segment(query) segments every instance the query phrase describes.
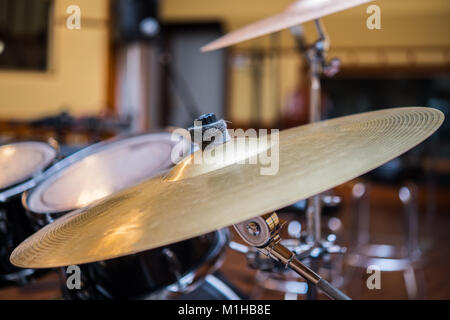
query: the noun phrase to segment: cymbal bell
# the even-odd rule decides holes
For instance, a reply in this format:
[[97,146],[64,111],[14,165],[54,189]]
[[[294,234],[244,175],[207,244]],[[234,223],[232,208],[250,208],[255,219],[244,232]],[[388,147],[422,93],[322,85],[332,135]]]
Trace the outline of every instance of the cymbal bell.
[[[197,165],[194,160],[202,151],[194,153],[174,167],[169,174],[151,179],[131,188],[110,196],[85,208],[67,214],[39,231],[27,239],[14,250],[10,259],[13,264],[22,267],[39,268],[54,267],[98,261],[135,253],[191,238],[276,210],[329,189],[361,175],[400,155],[423,141],[439,128],[444,119],[443,113],[435,109],[418,107],[408,107],[382,110],[337,118],[281,131],[277,142],[275,134],[255,149],[241,149],[238,137],[222,146],[216,146],[213,150],[223,150],[224,160],[219,164],[209,160]],[[261,175],[261,168],[267,168],[267,163],[252,164],[241,160],[252,160],[268,151],[278,156],[278,171],[272,175]],[[264,141],[260,136],[258,142]]]
[[211,51],[229,46],[288,28],[332,14],[341,11],[369,2],[374,0],[298,0],[281,13],[253,23],[235,31],[229,33],[200,48],[202,52]]

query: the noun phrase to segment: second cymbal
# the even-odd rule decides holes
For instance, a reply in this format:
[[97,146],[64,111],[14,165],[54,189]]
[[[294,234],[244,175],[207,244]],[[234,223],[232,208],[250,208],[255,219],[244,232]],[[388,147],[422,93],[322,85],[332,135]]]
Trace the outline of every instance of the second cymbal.
[[310,21],[341,11],[369,2],[374,0],[298,0],[281,13],[253,23],[235,31],[231,32],[216,40],[202,47],[201,51],[206,52],[226,47],[248,40],[272,33]]

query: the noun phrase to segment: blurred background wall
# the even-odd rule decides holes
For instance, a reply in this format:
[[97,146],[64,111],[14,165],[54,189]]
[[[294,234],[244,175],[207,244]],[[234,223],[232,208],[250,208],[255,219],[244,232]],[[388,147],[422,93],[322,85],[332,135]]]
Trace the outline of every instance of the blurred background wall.
[[[49,24],[48,61],[48,70],[31,71],[27,70],[13,70],[4,68],[0,68],[0,118],[6,118],[29,119],[61,112],[67,111],[77,115],[90,114],[98,114],[107,104],[109,49],[109,0],[82,1],[57,0],[49,2],[51,6]],[[4,21],[12,20],[12,16],[16,15],[21,18],[15,20],[20,25],[28,25],[27,21],[37,14],[33,9],[33,1],[17,0],[22,4],[12,10],[3,12]],[[81,8],[82,18],[80,30],[71,30],[66,27],[66,20],[69,15],[66,10],[71,4],[77,4]],[[22,35],[26,30],[17,30],[16,34]],[[5,44],[5,50],[9,49]]]
[[[417,1],[400,0],[396,1],[378,0],[372,3],[381,7],[381,30],[370,30],[366,27],[367,9],[368,5],[363,5],[322,19],[331,41],[330,56],[338,56],[342,61],[342,73],[359,73],[368,78],[381,75],[389,76],[395,73],[421,70],[432,75],[435,70],[449,69],[450,59],[450,38],[448,34],[450,23],[448,16],[450,12],[450,2],[445,0]],[[266,127],[273,125],[279,115],[285,111],[288,98],[302,82],[302,59],[296,51],[294,41],[288,29],[277,34],[263,37],[243,43],[233,48],[228,62],[230,75],[229,98],[229,120],[241,123],[252,122],[252,108],[255,82],[252,78],[252,67],[254,70],[255,56],[260,60],[261,85],[260,92],[260,119]],[[265,1],[263,6],[259,0],[236,1],[202,0],[191,0],[187,6],[176,0],[162,1],[161,15],[165,21],[193,21],[214,19],[222,22],[226,31],[231,31],[246,24],[282,11],[292,0]],[[305,31],[308,39],[315,40],[314,23],[305,23]]]
[[[0,70],[0,118],[32,118],[65,110],[77,115],[95,115],[113,106],[111,89],[110,56],[110,2],[106,0],[89,1],[85,0],[55,0],[51,11],[48,71],[26,71]],[[368,30],[365,25],[367,14],[365,5],[332,15],[323,19],[331,40],[330,56],[339,56],[343,65],[343,74],[373,68],[380,77],[380,67],[387,76],[394,71],[429,70],[448,70],[450,55],[449,20],[450,2],[446,0],[400,0],[394,1],[378,0],[373,2],[381,7],[382,30]],[[261,77],[260,83],[259,118],[263,125],[270,126],[285,112],[287,100],[302,82],[302,59],[296,52],[290,32],[286,30],[278,34],[264,37],[238,45],[231,50],[227,60],[228,77],[224,78],[224,74],[210,74],[209,77],[221,77],[227,81],[227,106],[227,115],[230,120],[244,124],[252,120],[255,99],[254,64],[258,60]],[[206,0],[164,0],[159,3],[159,16],[162,23],[197,23],[214,21],[220,23],[224,33],[256,20],[281,11],[292,2],[285,0],[266,0],[262,6],[259,0],[236,1]],[[66,29],[66,8],[72,4],[79,5],[82,10],[82,27],[79,31]],[[309,39],[314,40],[313,23],[306,23],[305,29]],[[373,77],[372,72],[365,72],[364,77]],[[196,72],[205,74],[209,71],[204,69]],[[23,1],[26,7],[33,1]],[[205,53],[205,57],[215,53]],[[259,52],[260,58],[254,58]]]

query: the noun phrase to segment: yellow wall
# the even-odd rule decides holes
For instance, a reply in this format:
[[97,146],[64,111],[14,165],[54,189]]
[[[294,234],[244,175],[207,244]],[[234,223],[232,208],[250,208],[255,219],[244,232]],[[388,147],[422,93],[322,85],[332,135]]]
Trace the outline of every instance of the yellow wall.
[[[0,118],[30,118],[67,110],[76,115],[95,114],[106,107],[107,95],[108,23],[108,0],[55,0],[51,48],[52,54],[50,70],[45,73],[0,71]],[[379,5],[382,11],[382,30],[370,31],[365,26],[367,4],[346,11],[334,14],[323,19],[331,40],[331,55],[339,55],[345,64],[355,62],[347,49],[369,47],[365,50],[359,49],[357,58],[367,65],[377,65],[379,57],[371,48],[387,50],[390,63],[404,63],[407,55],[407,51],[395,51],[397,47],[407,48],[424,47],[425,51],[416,50],[417,59],[425,63],[448,63],[448,55],[443,54],[439,48],[450,46],[450,0],[377,0],[372,3]],[[286,0],[161,0],[161,18],[166,21],[205,21],[218,20],[223,22],[227,32],[249,23],[281,11],[293,1]],[[300,62],[298,56],[287,56],[281,63],[282,74],[281,93],[281,101],[277,104],[270,91],[272,84],[270,72],[264,71],[265,97],[263,101],[264,119],[270,121],[277,113],[277,109],[281,108],[286,95],[293,91],[300,80],[298,71]],[[242,69],[238,70],[230,67],[231,89],[230,106],[232,118],[247,118],[249,113],[251,79],[248,70]],[[66,7],[74,3],[81,7],[82,21],[82,30],[69,30],[65,27]],[[266,47],[271,37],[267,36],[255,40],[246,42],[236,47]],[[288,30],[280,33],[282,47],[293,47],[293,42]],[[305,27],[309,38],[313,39],[314,33],[313,23],[306,23]]]
[[[46,72],[21,72],[0,70],[0,118],[15,118],[20,119],[37,117],[57,113],[63,110],[67,110],[76,115],[95,114],[106,106],[107,86],[108,30],[107,24],[109,0],[55,0],[54,4],[51,30],[50,59],[50,70]],[[69,30],[66,26],[66,18],[70,15],[65,12],[67,7],[73,4],[79,5],[81,9],[81,30]]]

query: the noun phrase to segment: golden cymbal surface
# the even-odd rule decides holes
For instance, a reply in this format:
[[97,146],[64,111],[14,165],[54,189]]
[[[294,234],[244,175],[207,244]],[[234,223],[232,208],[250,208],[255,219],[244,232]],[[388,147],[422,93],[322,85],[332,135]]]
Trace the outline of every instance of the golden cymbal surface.
[[[233,147],[239,138],[215,148],[227,146],[225,161],[219,165],[210,161],[206,164],[197,164],[192,159],[202,151],[196,152],[178,164],[169,174],[148,180],[136,186],[110,196],[85,208],[67,214],[30,237],[15,249],[11,256],[11,262],[17,266],[34,268],[53,267],[104,260],[143,251],[201,235],[281,208],[343,183],[369,171],[396,157],[417,145],[433,133],[442,124],[444,117],[440,111],[430,108],[408,107],[404,108],[387,109],[332,119],[281,131],[277,142],[275,138],[242,156],[239,147]],[[278,155],[278,172],[273,175],[261,175],[261,168],[267,167],[267,163],[251,164],[240,160],[245,158],[249,161],[268,151]]]
[[281,13],[256,22],[229,33],[200,48],[203,52],[215,50],[229,46],[288,28],[332,14],[341,11],[369,2],[374,0],[298,0]]

